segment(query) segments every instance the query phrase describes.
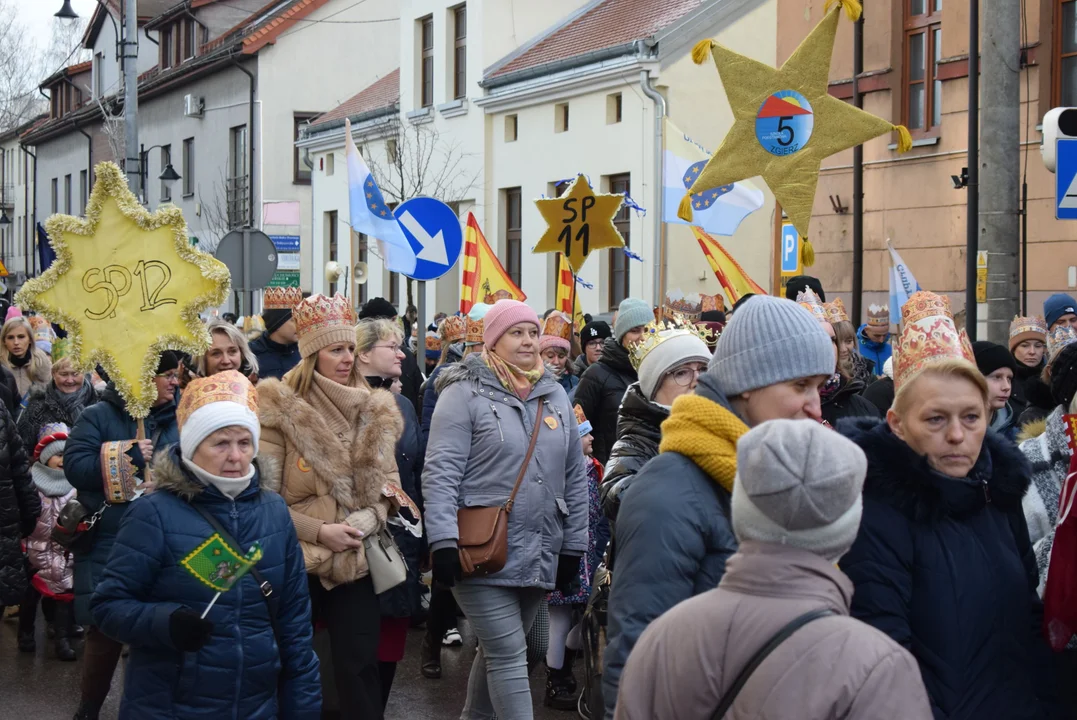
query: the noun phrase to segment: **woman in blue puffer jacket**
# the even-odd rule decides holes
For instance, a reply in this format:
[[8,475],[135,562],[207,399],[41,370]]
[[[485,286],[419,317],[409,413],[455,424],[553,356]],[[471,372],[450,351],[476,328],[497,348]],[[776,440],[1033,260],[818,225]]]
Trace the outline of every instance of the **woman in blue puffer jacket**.
[[[93,618],[103,633],[130,646],[120,718],[156,719],[206,717],[251,720],[321,717],[321,693],[317,659],[312,648],[312,623],[306,573],[294,525],[280,495],[259,489],[259,467],[251,462],[257,453],[259,430],[253,386],[236,370],[192,381],[177,412],[181,445],[155,457],[155,491],[130,507],[122,522],[113,552],[92,601]],[[253,575],[239,556],[260,545]]]

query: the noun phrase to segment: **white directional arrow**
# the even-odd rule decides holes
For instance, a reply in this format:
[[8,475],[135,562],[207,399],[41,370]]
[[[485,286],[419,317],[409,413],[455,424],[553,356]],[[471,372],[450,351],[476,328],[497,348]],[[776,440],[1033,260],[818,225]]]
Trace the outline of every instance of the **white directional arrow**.
[[449,265],[446,246],[441,229],[432,238],[425,228],[406,210],[399,219],[400,224],[418,240],[422,246],[422,250],[415,256],[420,259],[439,265]]

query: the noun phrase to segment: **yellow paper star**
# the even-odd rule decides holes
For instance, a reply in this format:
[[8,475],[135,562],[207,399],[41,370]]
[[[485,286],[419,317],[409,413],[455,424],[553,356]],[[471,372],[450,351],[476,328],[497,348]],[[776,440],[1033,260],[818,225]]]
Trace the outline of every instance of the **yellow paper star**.
[[618,194],[596,194],[585,176],[580,173],[561,197],[540,199],[534,201],[548,227],[534,248],[533,253],[559,252],[563,254],[574,272],[578,272],[591,252],[601,249],[623,247],[625,241],[613,223],[613,219],[621,207],[625,197]]
[[[761,175],[802,237],[806,238],[822,159],[896,129],[900,135],[899,147],[904,150],[911,144],[907,130],[861,110],[828,94],[828,77],[835,35],[843,3],[838,1],[779,70],[732,51],[712,41],[703,41],[692,52],[697,64],[704,61],[708,50],[712,55],[734,115],[734,125],[684,197],[756,176]],[[850,18],[859,16],[859,4],[845,0],[846,11]],[[691,222],[691,203],[682,202],[679,215]]]
[[226,301],[229,288],[229,272],[221,262],[191,246],[181,211],[173,205],[149,214],[130,191],[118,166],[106,161],[94,167],[97,178],[87,204],[84,219],[58,214],[49,218],[45,225],[57,259],[45,273],[27,282],[15,297],[16,304],[32,309],[66,328],[73,358],[86,371],[101,363],[127,403],[128,412],[135,418],[146,417],[157,394],[153,380],[162,350],[174,349],[200,355],[209,347],[209,339],[198,313]]

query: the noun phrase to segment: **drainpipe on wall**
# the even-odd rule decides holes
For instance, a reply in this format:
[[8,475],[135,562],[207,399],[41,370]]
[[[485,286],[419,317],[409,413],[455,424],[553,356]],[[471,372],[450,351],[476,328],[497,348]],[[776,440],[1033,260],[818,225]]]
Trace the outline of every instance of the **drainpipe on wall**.
[[[26,217],[24,214],[24,264],[23,271],[28,277],[30,274],[29,248],[33,243],[28,244],[31,234],[36,238],[36,194],[37,190],[36,183],[37,159],[35,154],[30,152],[25,146],[20,144],[20,150],[33,159],[33,181],[34,193],[31,213],[29,227],[26,226]],[[24,183],[24,209],[30,206],[29,189],[30,183]]]
[[236,57],[232,56],[232,64],[249,77],[249,109],[248,132],[248,162],[247,166],[248,172],[248,227],[255,227],[254,222],[254,121],[255,96],[256,88],[254,75],[240,64]]
[[[654,276],[653,281],[654,305],[660,307],[664,296],[665,258],[664,227],[663,218],[664,214],[663,199],[663,162],[664,158],[663,135],[663,121],[667,111],[667,104],[665,98],[651,86],[650,70],[641,70],[640,83],[643,93],[655,103],[654,161],[655,186],[654,241]],[[645,40],[640,42],[641,55]]]

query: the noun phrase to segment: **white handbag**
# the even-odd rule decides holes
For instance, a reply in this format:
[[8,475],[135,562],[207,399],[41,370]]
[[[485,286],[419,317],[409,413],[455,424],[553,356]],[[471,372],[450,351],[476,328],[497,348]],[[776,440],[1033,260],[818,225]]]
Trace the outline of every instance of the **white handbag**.
[[367,563],[376,594],[381,594],[405,582],[407,577],[407,569],[405,560],[387,527],[376,534],[363,539]]

